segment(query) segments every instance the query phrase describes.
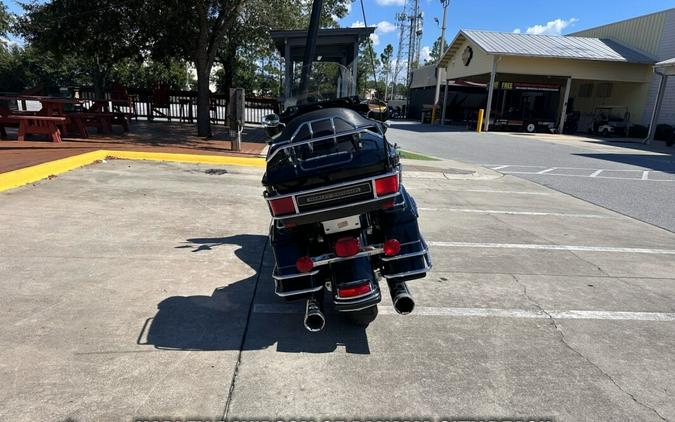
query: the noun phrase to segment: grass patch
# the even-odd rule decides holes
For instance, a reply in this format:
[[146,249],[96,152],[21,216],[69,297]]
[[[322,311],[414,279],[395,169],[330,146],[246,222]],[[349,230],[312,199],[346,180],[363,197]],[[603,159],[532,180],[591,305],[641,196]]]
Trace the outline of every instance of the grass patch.
[[407,151],[399,150],[398,153],[401,158],[414,160],[435,161],[439,161],[439,159],[416,153]]

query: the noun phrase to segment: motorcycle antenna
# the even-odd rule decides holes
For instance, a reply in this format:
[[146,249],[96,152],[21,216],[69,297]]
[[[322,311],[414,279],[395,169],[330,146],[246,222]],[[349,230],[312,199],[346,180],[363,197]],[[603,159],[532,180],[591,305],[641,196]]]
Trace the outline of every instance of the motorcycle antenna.
[[[375,84],[376,90],[378,85],[375,66],[374,52],[373,49],[372,39],[368,36],[369,52],[369,56]],[[360,0],[361,9],[364,23],[364,27],[368,27],[367,23],[366,18],[365,10],[363,0]]]
[[309,88],[309,78],[312,68],[312,62],[314,58],[316,49],[316,41],[318,37],[318,32],[320,25],[320,20],[323,0],[313,0],[312,9],[306,43],[303,61],[300,90],[302,97],[300,98],[305,98],[308,96]]

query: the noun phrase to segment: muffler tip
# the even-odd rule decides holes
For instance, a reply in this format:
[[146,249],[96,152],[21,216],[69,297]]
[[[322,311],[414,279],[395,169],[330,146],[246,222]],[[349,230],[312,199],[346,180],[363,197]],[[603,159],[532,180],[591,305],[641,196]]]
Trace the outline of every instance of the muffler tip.
[[304,325],[307,330],[311,332],[318,332],[322,330],[325,326],[326,320],[316,299],[312,298],[307,301],[306,306],[306,311],[304,321]]
[[322,330],[325,326],[325,320],[324,316],[320,313],[314,313],[306,316],[305,318],[304,325],[307,330],[311,332],[318,332]]
[[402,295],[394,299],[394,307],[397,313],[402,314],[400,315],[405,315],[409,314],[413,312],[415,306],[415,302],[411,296]]
[[397,282],[388,281],[388,283],[392,299],[393,306],[397,313],[404,315],[410,314],[414,310],[415,302],[405,282]]

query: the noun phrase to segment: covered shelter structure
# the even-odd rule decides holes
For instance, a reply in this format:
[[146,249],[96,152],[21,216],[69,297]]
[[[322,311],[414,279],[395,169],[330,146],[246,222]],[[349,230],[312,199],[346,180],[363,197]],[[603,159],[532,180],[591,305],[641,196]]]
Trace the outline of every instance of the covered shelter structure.
[[[445,69],[447,80],[463,80],[487,85],[486,116],[484,122],[484,130],[488,130],[490,125],[502,123],[544,126],[562,131],[568,111],[576,110],[589,117],[598,103],[597,98],[602,98],[602,104],[628,104],[645,103],[655,60],[646,54],[609,39],[582,37],[538,35],[469,30],[461,30],[440,59],[438,66]],[[630,110],[634,118],[641,119],[642,109]],[[585,127],[590,122],[580,122],[580,131]]]
[[[358,78],[358,65],[359,45],[376,30],[373,26],[352,28],[320,29],[317,36],[315,56],[312,61],[319,62],[328,62],[337,63],[346,67],[351,71],[351,80],[355,82]],[[271,36],[276,48],[284,61],[284,97],[288,98],[292,95],[294,79],[299,79],[300,72],[297,70],[302,64],[307,43],[307,30],[291,30],[289,31],[272,31]],[[356,95],[356,83],[338,85],[338,96]]]

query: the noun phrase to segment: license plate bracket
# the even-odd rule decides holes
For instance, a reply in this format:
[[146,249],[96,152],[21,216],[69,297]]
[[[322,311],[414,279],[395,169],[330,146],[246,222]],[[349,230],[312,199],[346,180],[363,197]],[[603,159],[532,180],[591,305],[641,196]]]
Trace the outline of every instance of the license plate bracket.
[[325,221],[321,223],[323,227],[325,234],[332,234],[361,228],[361,222],[359,214],[358,215],[331,220]]

